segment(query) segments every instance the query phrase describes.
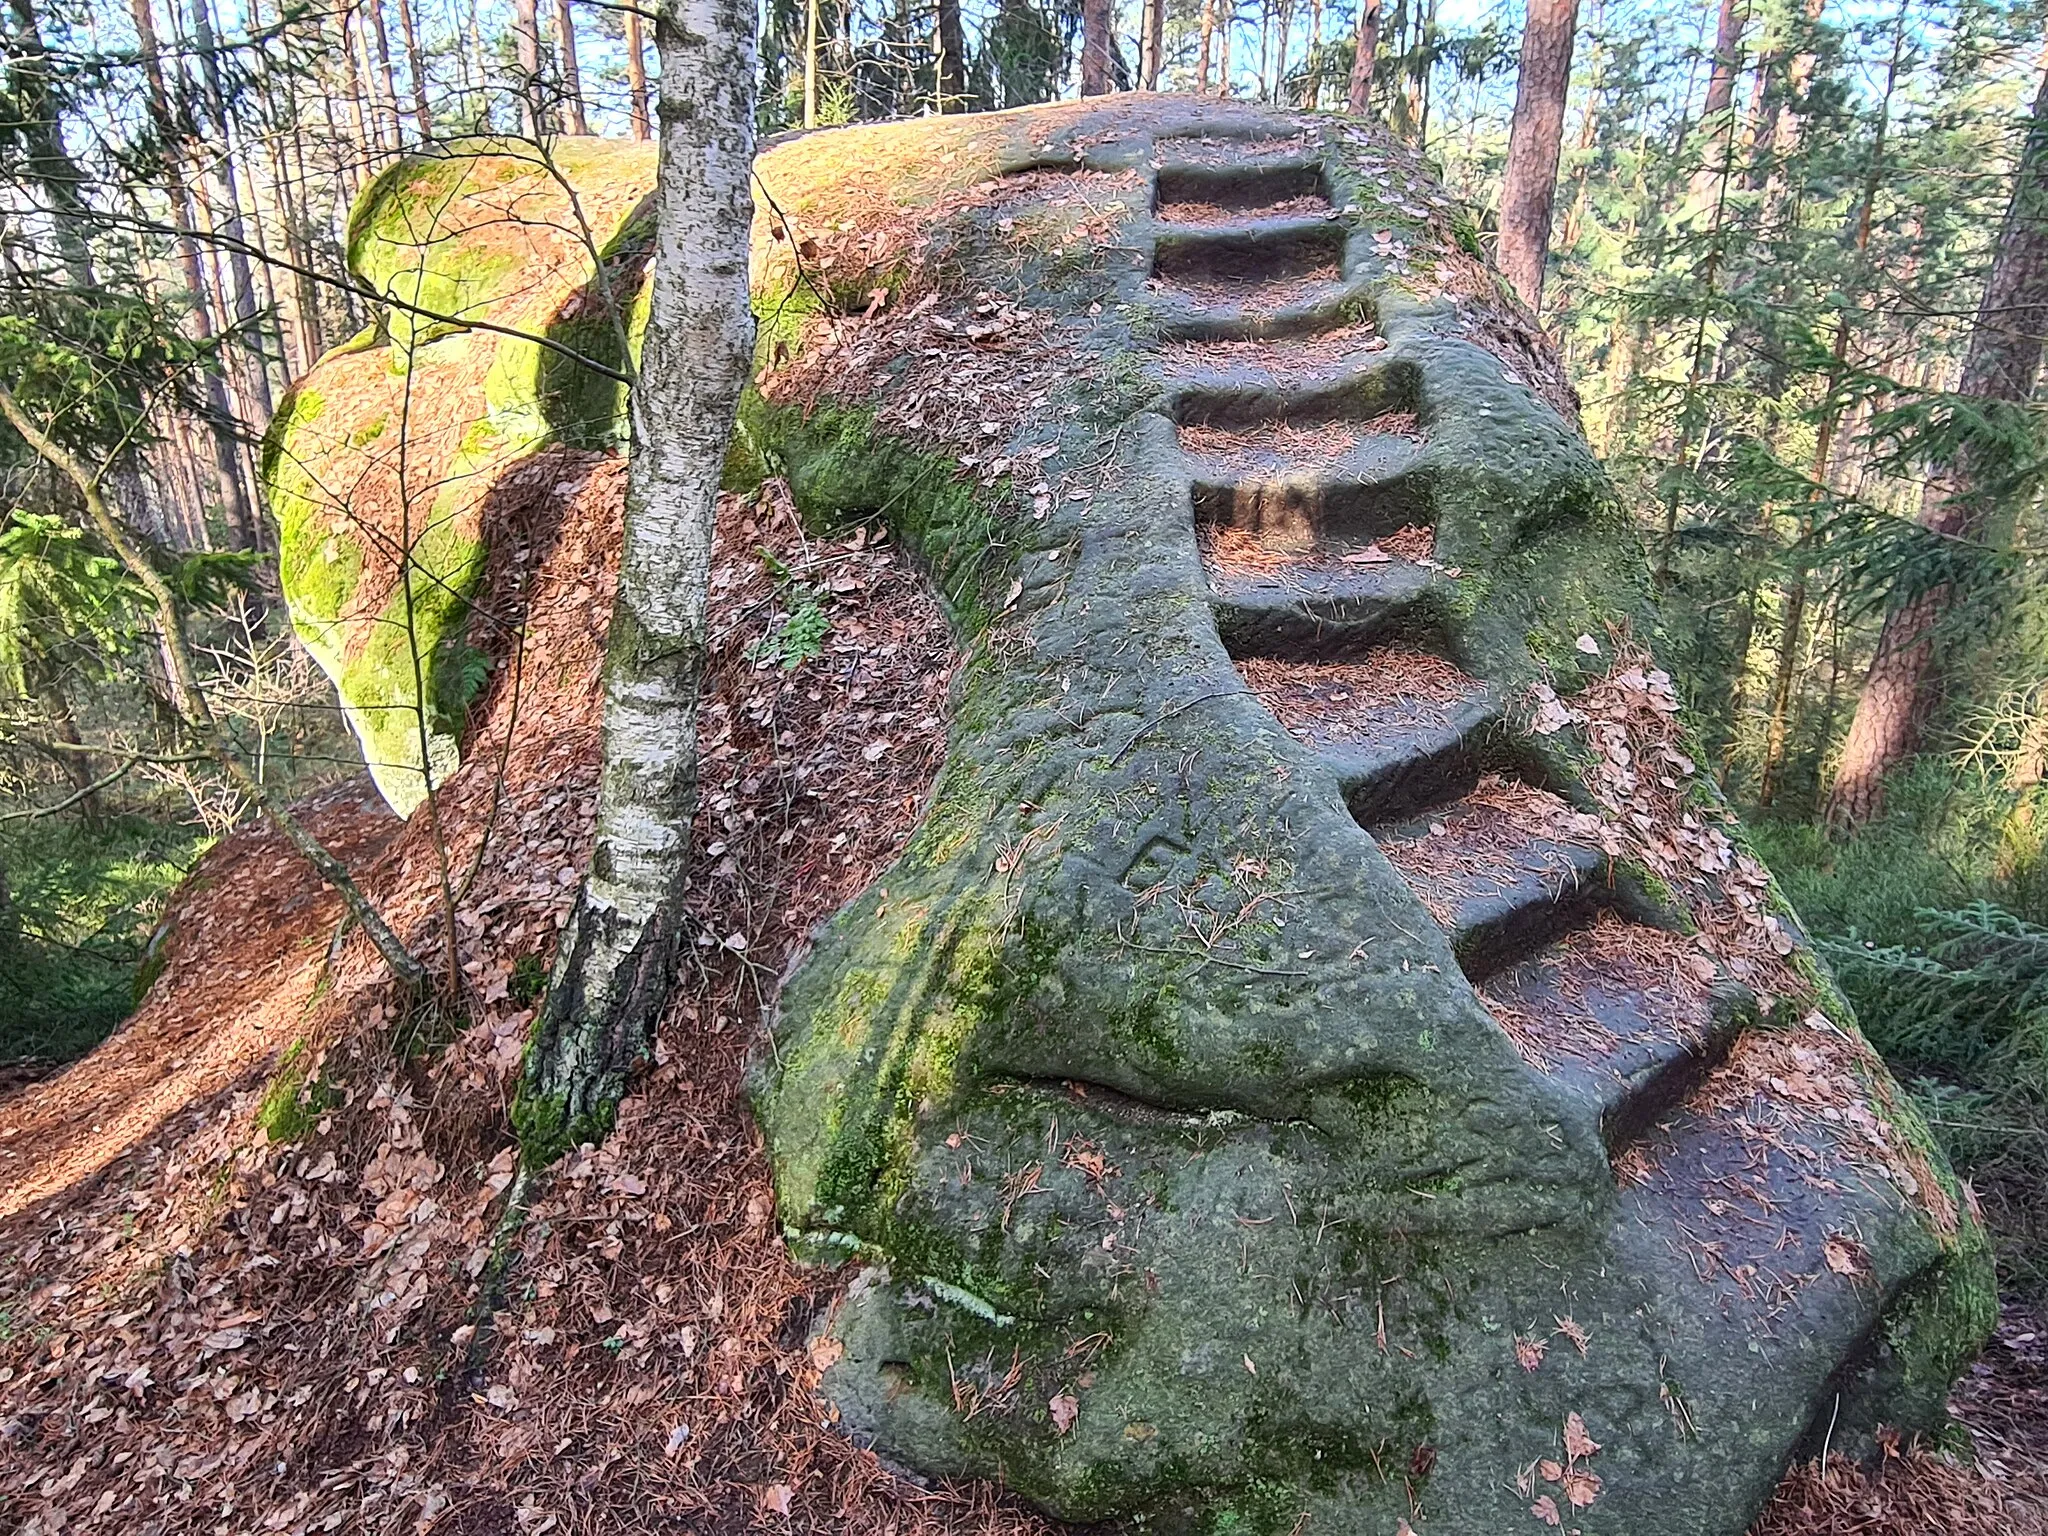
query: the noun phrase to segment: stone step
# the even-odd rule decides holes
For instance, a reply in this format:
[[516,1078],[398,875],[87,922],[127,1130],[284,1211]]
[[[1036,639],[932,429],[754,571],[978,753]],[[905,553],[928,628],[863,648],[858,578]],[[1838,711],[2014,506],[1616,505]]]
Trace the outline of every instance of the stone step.
[[1371,283],[1310,274],[1301,278],[1225,286],[1220,284],[1196,285],[1158,294],[1152,302],[1152,320],[1163,343],[1256,340],[1309,336],[1348,327],[1371,310]]
[[1485,769],[1490,744],[1504,723],[1499,701],[1484,695],[1455,707],[1441,725],[1429,720],[1384,721],[1368,743],[1327,745],[1321,753],[1337,777],[1348,808],[1361,825],[1383,823],[1469,792]]
[[1345,241],[1345,229],[1326,219],[1283,218],[1262,223],[1218,228],[1161,229],[1155,241],[1152,275],[1184,289],[1200,283],[1228,293],[1281,281],[1298,281],[1322,275],[1335,280],[1341,273]]
[[1445,931],[1467,977],[1478,983],[1591,921],[1604,895],[1606,859],[1600,850],[1568,835],[1569,808],[1559,799],[1518,782],[1496,778],[1485,780],[1461,801],[1402,823],[1372,825],[1373,837]]
[[1480,982],[1479,995],[1533,1066],[1580,1089],[1599,1104],[1602,1129],[1611,1151],[1619,1153],[1661,1115],[1691,1092],[1728,1051],[1754,1013],[1746,995],[1715,986],[1701,952],[1684,936],[1605,912],[1554,946]]
[[1368,643],[1374,640],[1436,635],[1448,618],[1452,583],[1438,572],[1406,559],[1355,565],[1327,552],[1292,558],[1276,556],[1236,529],[1198,529],[1213,609],[1220,634],[1234,654],[1290,654],[1327,643]]
[[1255,161],[1209,162],[1182,160],[1161,164],[1156,177],[1155,215],[1160,218],[1207,222],[1206,213],[1213,208],[1241,217],[1277,207],[1304,213],[1331,208],[1321,157],[1292,155]]
[[1366,556],[1368,545],[1408,527],[1426,527],[1433,521],[1433,478],[1419,468],[1423,445],[1411,414],[1388,413],[1364,422],[1329,420],[1299,424],[1283,420],[1238,429],[1192,425],[1179,428],[1179,441],[1187,460],[1198,524],[1246,531],[1277,555],[1305,555],[1318,551]]
[[[1810,1066],[1812,1033],[1804,1027],[1747,1034],[1679,1102],[1647,1120],[1615,1165],[1619,1184],[1618,1261],[1637,1274],[1674,1273],[1682,1291],[1646,1319],[1670,1361],[1762,1358],[1781,1379],[1805,1386],[1807,1432],[1795,1455],[1809,1458],[1851,1442],[1905,1408],[1938,1417],[1947,1381],[1901,1379],[1900,1344],[1914,1337],[1913,1313],[1950,1259],[1922,1227],[1915,1205],[1955,1212],[1927,1164],[1872,1107],[1867,1086],[1852,1069]],[[1739,1411],[1750,1392],[1736,1388],[1733,1403],[1691,1402],[1703,1419]]]
[[1318,333],[1258,340],[1183,341],[1161,349],[1158,361],[1159,376],[1169,393],[1169,410],[1179,420],[1200,420],[1212,424],[1269,418],[1282,413],[1290,401],[1304,393],[1349,387],[1360,373],[1369,375],[1381,366],[1387,344],[1371,323],[1361,322]]
[[1501,716],[1486,687],[1431,651],[1406,644],[1388,645],[1311,648],[1288,647],[1275,654],[1240,648],[1233,653],[1243,679],[1294,739],[1313,749],[1333,773],[1355,816],[1381,817],[1468,790],[1478,780],[1479,743]]

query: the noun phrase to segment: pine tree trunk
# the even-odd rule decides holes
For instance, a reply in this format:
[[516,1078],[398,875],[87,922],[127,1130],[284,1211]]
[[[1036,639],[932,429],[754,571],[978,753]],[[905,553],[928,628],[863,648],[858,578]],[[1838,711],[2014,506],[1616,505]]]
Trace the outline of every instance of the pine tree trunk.
[[555,0],[554,4],[562,101],[566,119],[566,133],[577,136],[588,136],[589,130],[581,87],[580,66],[573,13],[569,0]]
[[1524,35],[1501,206],[1498,257],[1500,270],[1533,314],[1540,312],[1577,15],[1577,0],[1531,0]]
[[267,423],[274,409],[265,362],[260,351],[262,334],[257,325],[259,309],[234,171],[236,148],[217,59],[217,44],[208,0],[192,0],[191,17],[205,91],[205,103],[216,138],[213,159],[222,217],[214,225],[225,241],[234,321],[240,339],[235,356],[241,366],[237,369],[256,420]]
[[388,133],[388,144],[393,152],[403,151],[404,138],[397,107],[398,98],[387,25],[382,0],[368,0],[368,10],[372,24],[370,38],[374,45],[374,80],[377,99],[375,105],[378,120],[383,126],[379,134]]
[[1308,24],[1307,59],[1310,70],[1308,78],[1308,95],[1304,104],[1309,111],[1319,110],[1322,72],[1321,48],[1322,0],[1310,0]]
[[1139,86],[1142,91],[1156,90],[1162,50],[1164,13],[1162,0],[1143,0],[1141,11],[1140,46],[1140,69]]
[[[1216,15],[1218,0],[1203,0],[1200,18],[1200,34],[1196,89],[1198,94],[1206,94],[1209,88]],[[1376,3],[1376,0],[1366,0],[1366,3]]]
[[[2041,367],[2044,334],[2048,334],[2048,73],[2044,73],[2033,107],[2010,201],[2001,225],[1990,274],[1978,311],[1957,392],[1991,401],[2015,403],[2030,399]],[[1832,830],[1845,831],[1867,822],[1882,810],[1884,777],[1915,754],[1922,728],[1942,694],[1936,630],[1953,602],[1950,590],[1936,587],[1895,605],[1887,614],[1828,799],[1825,818]],[[1953,464],[1930,481],[1922,502],[1921,523],[1936,534],[1960,540],[1981,539],[1989,514],[1967,446]]]
[[426,74],[412,0],[396,0],[412,92],[413,106],[419,138],[423,144],[432,137],[432,118],[426,91]]
[[93,289],[95,278],[87,230],[91,227],[83,193],[85,178],[64,145],[48,52],[32,0],[8,0],[13,20],[4,85],[10,103],[8,131],[22,138],[27,169],[34,178],[48,210],[56,253],[73,285],[83,293]]
[[936,0],[936,35],[938,56],[937,83],[940,112],[965,110],[969,107],[966,65],[966,48],[959,0]]
[[817,127],[819,50],[820,44],[820,0],[807,0],[806,17],[803,99],[803,127],[808,130]]
[[[205,376],[207,428],[223,515],[236,549],[256,549],[260,543],[255,515],[240,468],[233,416],[221,372],[209,370]],[[171,153],[167,190],[180,264],[191,302],[186,324],[190,337],[203,347],[213,339],[208,288],[194,231],[189,186],[181,173],[182,154]],[[151,0],[132,0],[131,13],[135,22],[152,118],[167,146],[179,143],[169,100]]]
[[[339,9],[340,49],[343,67],[343,85],[353,139],[364,153],[382,147],[375,133],[374,117],[366,117],[364,109],[365,93],[362,86],[357,47],[357,35],[360,30],[354,0],[344,0]],[[352,162],[361,159],[359,155],[350,157]]]
[[1738,67],[1737,53],[1743,26],[1747,19],[1747,6],[1738,7],[1738,0],[1720,0],[1713,57],[1703,115],[1708,120],[1728,110],[1732,101],[1734,83]]
[[1354,116],[1364,117],[1370,115],[1370,105],[1381,17],[1381,0],[1360,0],[1354,59],[1348,85],[1347,110]]
[[645,68],[644,47],[641,17],[630,11],[624,18],[624,35],[631,135],[636,140],[645,141],[650,135],[651,128],[648,103],[648,82]]
[[602,775],[594,863],[563,936],[515,1111],[527,1166],[539,1166],[608,1128],[633,1066],[645,1056],[672,986],[685,925],[681,903],[696,793],[696,719],[714,513],[739,394],[749,372],[755,335],[747,287],[754,133],[755,10],[751,0],[663,0],[656,29],[660,60],[660,150],[656,252],[641,372],[631,397],[634,441],[618,587],[607,644]]
[[520,78],[519,87],[522,134],[529,139],[539,139],[548,129],[547,117],[542,106],[538,0],[514,0],[514,23],[516,61]]
[[1082,44],[1080,94],[1085,97],[1106,94],[1110,89],[1110,31],[1113,24],[1114,9],[1111,0],[1082,0]]

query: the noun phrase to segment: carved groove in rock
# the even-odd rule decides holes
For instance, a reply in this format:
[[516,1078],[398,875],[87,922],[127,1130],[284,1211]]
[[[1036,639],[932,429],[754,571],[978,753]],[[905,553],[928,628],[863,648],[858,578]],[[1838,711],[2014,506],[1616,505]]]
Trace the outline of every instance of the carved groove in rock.
[[[1821,972],[1790,942],[1803,996],[1760,999],[1750,980],[1777,973],[1704,957],[1685,916],[1710,877],[1669,882],[1600,844],[1599,768],[1576,730],[1528,729],[1527,699],[1599,683],[1617,636],[1653,637],[1627,522],[1575,430],[1497,353],[1474,342],[1495,295],[1453,300],[1477,266],[1443,245],[1432,190],[1363,129],[1323,120],[1158,97],[1006,114],[945,142],[981,173],[1036,171],[1022,213],[1000,189],[960,216],[967,287],[1021,294],[1053,319],[1088,376],[994,446],[1010,457],[1043,446],[1053,495],[1036,515],[976,522],[973,497],[866,411],[877,402],[750,405],[749,434],[812,516],[883,510],[952,590],[973,658],[963,677],[949,762],[917,838],[791,977],[755,1090],[785,1219],[798,1243],[856,1268],[821,1332],[824,1388],[843,1426],[891,1460],[933,1474],[995,1476],[1049,1512],[1155,1528],[1424,1534],[1566,1527],[1661,1535],[1741,1532],[1788,1460],[1867,1444],[1879,1423],[1932,1428],[1950,1375],[1988,1325],[1985,1256],[1952,1183]],[[1092,263],[1076,269],[990,235],[997,208],[1019,219],[1060,197],[1046,171],[1136,175],[1144,189]],[[833,135],[771,152],[761,173],[770,190],[818,183],[805,158],[853,137],[899,154],[905,127]],[[1646,834],[1713,846],[1723,824],[1711,793],[1646,760],[1690,797],[1689,823]],[[1729,908],[1763,924],[1772,898],[1752,888]]]

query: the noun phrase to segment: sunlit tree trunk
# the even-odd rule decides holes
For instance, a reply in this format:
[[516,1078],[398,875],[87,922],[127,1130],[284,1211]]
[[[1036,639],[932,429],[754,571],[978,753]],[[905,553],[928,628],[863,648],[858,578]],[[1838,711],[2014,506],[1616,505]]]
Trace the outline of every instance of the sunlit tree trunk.
[[631,134],[635,140],[647,140],[651,128],[648,106],[648,91],[641,17],[630,11],[624,18],[624,34]]
[[265,364],[260,352],[262,336],[258,326],[258,306],[242,211],[233,173],[235,145],[217,60],[217,47],[208,0],[192,0],[191,16],[204,90],[205,103],[213,132],[212,159],[220,212],[214,226],[224,240],[233,309],[232,320],[241,340],[235,355],[244,365],[238,370],[258,421],[268,423],[273,405]]
[[432,137],[432,118],[427,96],[425,67],[412,0],[396,0],[403,43],[405,48],[418,136],[423,143]]
[[1309,68],[1307,97],[1302,104],[1312,111],[1320,107],[1321,64],[1320,53],[1321,41],[1322,0],[1310,0],[1309,8],[1306,59]]
[[1286,79],[1291,43],[1291,31],[1294,5],[1292,0],[1280,0],[1277,25],[1277,59],[1274,75],[1273,95],[1276,101],[1284,101],[1283,95]]
[[549,129],[541,98],[541,62],[537,0],[514,0],[514,21],[516,61],[519,77],[519,90],[522,133],[529,138],[539,138]]
[[[1989,402],[2018,403],[2030,399],[2038,377],[2048,319],[2048,73],[2044,74],[2035,103],[1957,391]],[[1845,831],[1868,821],[1882,809],[1884,776],[1915,754],[1924,723],[1941,696],[1937,629],[1952,604],[1952,591],[1939,586],[1896,603],[1887,614],[1828,799],[1825,817],[1832,828]],[[1923,497],[1920,524],[1941,537],[1963,541],[1981,540],[1990,515],[1983,479],[1989,469],[1966,445],[1954,463],[1932,478]]]
[[1082,43],[1080,93],[1083,97],[1109,93],[1110,87],[1110,36],[1114,15],[1112,0],[1082,0]]
[[343,67],[344,94],[353,138],[359,149],[366,152],[377,148],[374,119],[366,116],[364,108],[365,96],[358,62],[357,37],[360,28],[353,0],[343,0],[339,10],[340,50]]
[[1577,15],[1577,0],[1530,0],[1525,28],[1500,214],[1498,266],[1531,312],[1540,312]]
[[750,367],[755,332],[747,288],[754,132],[755,10],[752,0],[662,0],[655,30],[660,57],[658,209],[650,311],[639,377],[631,393],[633,447],[619,576],[607,644],[601,788],[593,863],[563,935],[514,1114],[529,1167],[607,1130],[632,1068],[644,1058],[670,993],[685,928],[682,900],[697,779],[696,720],[714,514],[738,399]]
[[[209,370],[204,377],[208,435],[221,507],[230,538],[238,549],[254,549],[260,542],[253,509],[242,473],[225,381],[219,371]],[[184,156],[175,152],[167,158],[170,169],[165,190],[171,209],[180,266],[191,302],[185,326],[191,338],[204,347],[214,338],[208,287],[195,235],[189,187],[181,171]],[[178,145],[179,137],[170,104],[151,0],[132,0],[131,13],[136,26],[150,113],[166,145]]]
[[820,35],[820,0],[806,0],[806,15],[803,97],[803,127],[808,129],[816,128],[818,120],[818,78]]
[[1212,64],[1212,55],[1218,0],[1203,0],[1200,21],[1199,48],[1196,89],[1198,94],[1205,94],[1209,89]]
[[570,0],[555,0],[554,6],[562,105],[566,122],[566,132],[578,136],[588,136],[589,129],[581,86],[580,64],[574,19]]
[[1157,88],[1163,44],[1164,0],[1144,0],[1141,10],[1139,88],[1150,92]]
[[1747,19],[1747,0],[1720,0],[1713,57],[1703,112],[1705,118],[1711,119],[1729,109],[1732,101],[1734,83],[1739,65],[1738,54],[1742,29]]
[[1347,109],[1353,116],[1369,116],[1381,19],[1381,0],[1360,0],[1354,59],[1348,85]]
[[383,0],[368,0],[367,9],[371,22],[369,40],[374,49],[372,76],[376,98],[375,109],[389,148],[395,152],[403,150],[404,136],[397,105],[398,95]]

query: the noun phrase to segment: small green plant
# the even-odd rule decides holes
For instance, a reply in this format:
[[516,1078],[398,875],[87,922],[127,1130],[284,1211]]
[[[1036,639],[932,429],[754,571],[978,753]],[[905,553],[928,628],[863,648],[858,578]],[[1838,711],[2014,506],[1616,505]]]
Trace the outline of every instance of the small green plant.
[[307,1041],[300,1039],[287,1049],[259,1104],[255,1121],[272,1145],[285,1145],[302,1141],[336,1099],[324,1079],[309,1079]]
[[538,953],[526,953],[515,960],[508,986],[508,994],[514,1002],[523,1005],[534,1002],[544,991],[548,980],[547,971]]
[[788,673],[823,654],[825,636],[830,634],[833,624],[821,605],[819,591],[764,548],[759,554],[778,586],[778,612],[771,617],[769,630],[747,648],[747,657],[757,665],[773,665]]
[[401,1060],[409,1060],[435,1055],[455,1040],[469,1022],[459,1010],[440,998],[429,996],[418,999],[400,1020],[393,1034],[393,1049]]

